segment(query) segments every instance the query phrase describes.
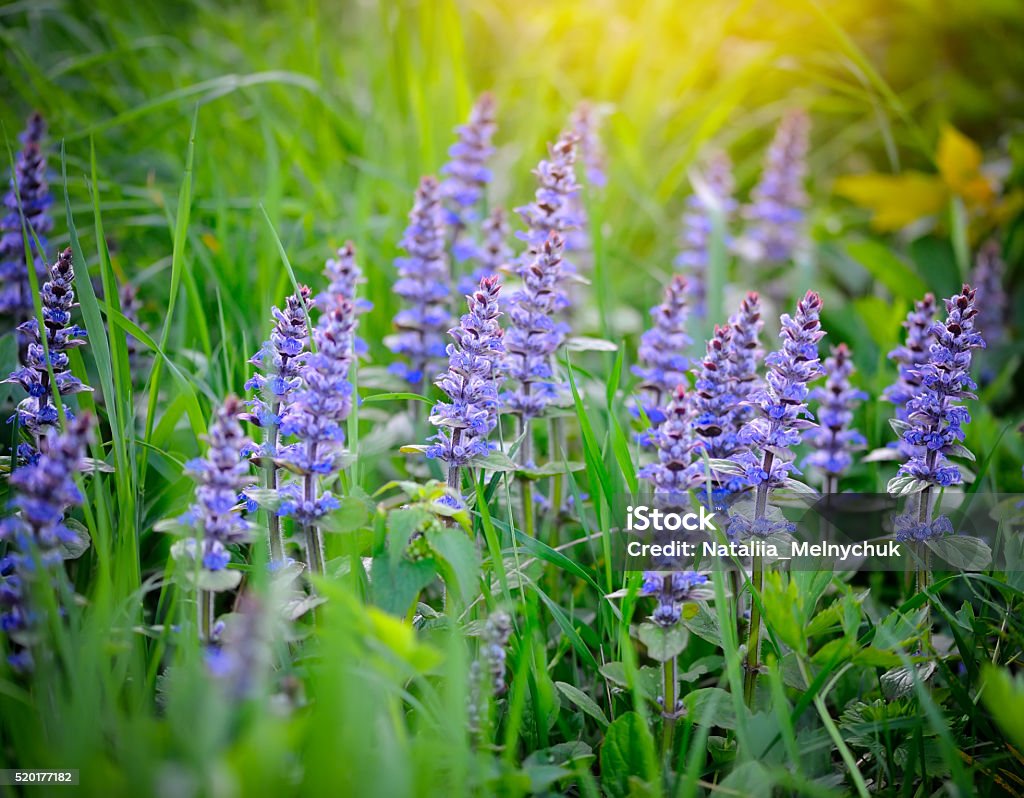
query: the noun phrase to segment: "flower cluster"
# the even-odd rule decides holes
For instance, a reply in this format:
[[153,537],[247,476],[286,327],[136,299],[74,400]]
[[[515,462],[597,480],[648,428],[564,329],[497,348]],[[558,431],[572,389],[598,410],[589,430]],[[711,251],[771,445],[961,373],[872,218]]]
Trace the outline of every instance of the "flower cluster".
[[505,355],[503,370],[507,376],[518,383],[516,390],[503,393],[501,399],[506,408],[526,420],[540,415],[548,405],[558,399],[560,386],[555,382],[552,359],[567,333],[567,325],[556,321],[554,315],[569,305],[565,293],[560,286],[563,266],[562,256],[564,243],[560,234],[553,232],[537,250],[531,262],[517,270],[523,281],[523,286],[512,295],[508,312],[510,324],[505,337]]
[[248,361],[264,372],[253,375],[245,384],[245,389],[256,391],[258,395],[247,403],[250,409],[245,419],[268,432],[260,453],[262,457],[272,458],[277,455],[277,431],[288,408],[292,396],[301,385],[300,372],[307,355],[308,336],[307,316],[310,299],[310,288],[300,285],[299,292],[288,297],[284,310],[273,306],[272,315],[274,323],[268,342]]
[[907,420],[898,425],[903,442],[914,449],[912,456],[899,470],[899,476],[910,477],[927,487],[933,486],[944,487],[958,483],[962,480],[959,467],[948,460],[949,456],[965,456],[970,453],[960,444],[964,439],[963,426],[970,422],[970,415],[962,403],[965,399],[973,398],[976,386],[969,376],[973,350],[985,347],[985,341],[975,328],[977,314],[975,290],[965,284],[961,292],[946,300],[947,318],[944,323],[935,322],[930,329],[933,340],[928,353],[928,359],[915,370],[921,386],[906,404]]
[[[743,426],[738,435],[739,443],[750,448],[736,454],[733,459],[744,468],[746,478],[752,486],[778,487],[794,468],[792,448],[799,443],[803,431],[814,426],[806,404],[809,392],[808,384],[823,373],[816,344],[824,335],[820,324],[821,298],[810,290],[798,303],[795,316],[782,314],[780,335],[782,347],[765,358],[768,369],[766,386],[750,395],[756,415]],[[759,458],[754,450],[763,454],[763,459]]]
[[[294,472],[313,480],[336,473],[341,464],[345,437],[345,423],[351,410],[353,390],[349,375],[354,356],[357,315],[354,303],[349,298],[339,297],[333,307],[324,310],[312,335],[317,351],[309,356],[301,371],[302,384],[282,422],[282,435],[298,437],[298,442],[285,447],[281,453],[281,460]],[[300,496],[294,484],[281,490],[287,497],[279,511],[281,515],[292,515],[306,526],[339,506],[338,501],[331,493],[305,490]]]
[[1005,339],[1008,302],[1007,294],[1003,284],[1006,267],[998,242],[991,239],[981,247],[976,258],[972,279],[976,292],[977,303],[985,308],[985,312],[979,321],[978,328],[988,347],[995,347]]
[[677,274],[666,287],[662,302],[651,309],[650,314],[654,322],[652,327],[643,333],[638,350],[639,365],[632,366],[633,373],[641,379],[641,388],[648,395],[644,405],[644,411],[655,427],[665,419],[662,406],[680,384],[686,384],[686,372],[690,367],[689,358],[683,354],[693,341],[686,333],[687,311],[687,280]]
[[[468,683],[468,703],[467,710],[469,727],[475,733],[479,733],[487,721],[484,715],[486,696],[497,698],[504,694],[507,688],[506,675],[506,651],[512,630],[512,620],[508,613],[500,610],[491,614],[483,626],[479,657],[470,664]],[[487,693],[484,689],[485,675],[488,682]]]
[[653,623],[666,628],[674,626],[681,619],[682,607],[685,602],[707,599],[710,594],[706,586],[710,581],[706,575],[693,571],[678,571],[672,572],[644,571],[640,595],[651,596],[657,598],[657,606],[650,617]]
[[[50,279],[42,285],[41,298],[45,335],[45,345],[36,319],[31,319],[18,326],[25,344],[23,365],[12,373],[5,382],[20,384],[29,395],[18,404],[16,415],[20,425],[27,429],[36,443],[36,449],[44,441],[47,429],[58,425],[60,413],[53,403],[53,388],[50,381],[51,368],[58,393],[61,397],[91,390],[70,372],[68,351],[84,344],[85,330],[71,322],[71,313],[76,304],[74,300],[72,250],[68,247],[60,255],[57,262],[50,271]],[[64,407],[65,416],[71,416],[70,410]],[[47,368],[47,350],[50,369]]]
[[[898,380],[883,391],[882,398],[895,405],[895,418],[904,423],[908,417],[907,403],[920,391],[921,382],[918,370],[928,359],[932,325],[934,321],[936,309],[936,301],[933,294],[929,293],[921,300],[916,302],[903,324],[906,331],[905,343],[888,353],[888,357],[898,364]],[[900,440],[899,447],[906,458],[913,455],[913,449]]]
[[583,101],[578,104],[570,118],[570,127],[578,142],[580,159],[584,167],[585,180],[591,187],[602,188],[607,184],[605,151],[600,135],[605,113],[603,108],[597,108],[589,102]]
[[[576,198],[580,188],[576,180],[575,167],[577,137],[572,133],[563,133],[554,145],[549,145],[549,158],[541,161],[534,171],[539,183],[533,203],[516,209],[528,229],[516,235],[528,244],[527,252],[522,259],[522,263],[527,266],[537,250],[544,246],[552,233],[558,233],[564,242],[568,234],[582,225]],[[562,273],[571,274],[576,270],[566,261],[562,266]]]
[[930,521],[922,520],[917,512],[898,514],[894,520],[894,531],[896,540],[902,542],[921,542],[943,537],[954,534],[953,524],[947,516],[941,516]]
[[[14,470],[9,480],[14,494],[10,506],[17,512],[0,522],[0,537],[9,547],[0,563],[0,628],[19,646],[29,646],[39,614],[30,606],[32,582],[41,576],[49,580],[62,575],[58,568],[64,557],[61,547],[77,543],[78,537],[64,521],[68,508],[82,504],[83,498],[75,483],[75,475],[81,473],[85,465],[84,459],[93,424],[91,415],[84,413],[77,418],[69,420],[66,431],[60,434],[53,428],[48,430],[45,451],[34,461]],[[18,671],[30,670],[33,664],[30,648],[24,647],[9,656],[10,664]]]
[[680,237],[680,250],[674,264],[686,275],[695,313],[702,318],[706,313],[706,281],[714,216],[719,215],[726,225],[737,206],[733,197],[734,185],[731,162],[725,152],[718,152],[710,159],[704,173],[693,180],[694,191],[687,199],[686,210],[682,218],[682,233]]
[[767,264],[777,264],[791,261],[802,243],[807,196],[803,186],[807,170],[806,158],[808,148],[809,118],[805,112],[797,110],[789,113],[782,119],[767,153],[761,180],[752,192],[752,202],[742,210],[748,224],[744,238],[739,247],[742,254],[751,261]]
[[828,480],[836,478],[847,470],[852,463],[852,451],[866,445],[866,440],[860,432],[851,428],[855,407],[861,401],[867,399],[867,394],[851,386],[850,381],[854,368],[849,349],[842,343],[831,349],[831,356],[825,360],[824,367],[826,382],[824,386],[814,389],[809,397],[821,403],[817,415],[818,427],[807,431],[804,438],[814,451],[805,459],[805,464],[822,470]]
[[759,365],[764,355],[760,345],[760,334],[764,324],[761,315],[759,294],[750,291],[740,305],[739,310],[728,320],[731,331],[728,343],[728,355],[730,363],[731,388],[735,401],[730,416],[732,431],[737,432],[753,417],[754,408],[749,402],[751,395],[760,388],[761,382],[758,373]]
[[453,253],[458,261],[475,254],[475,249],[471,243],[459,242],[458,235],[476,220],[479,208],[484,196],[484,191],[492,176],[487,164],[494,152],[492,140],[497,128],[495,117],[495,101],[492,93],[483,93],[473,106],[467,123],[456,128],[457,140],[448,150],[450,161],[440,170],[445,177],[439,189],[446,206],[446,221],[452,227],[456,240]]
[[21,137],[22,147],[17,156],[11,181],[11,188],[4,196],[5,213],[0,219],[0,313],[13,314],[22,318],[30,316],[33,311],[33,299],[26,264],[22,217],[29,234],[29,245],[34,257],[34,267],[41,280],[46,270],[45,250],[47,234],[51,231],[53,223],[48,211],[52,201],[46,177],[47,165],[41,146],[46,130],[45,120],[36,112],[29,117],[26,128]]
[[478,265],[471,275],[464,275],[460,279],[458,288],[463,295],[473,293],[482,278],[497,274],[499,270],[511,263],[513,258],[512,249],[508,242],[510,231],[506,212],[500,207],[495,209],[481,222],[482,241],[476,252],[475,261]]
[[[140,324],[139,312],[142,308],[142,303],[138,295],[138,289],[136,285],[128,281],[120,285],[118,292],[121,313],[126,319],[138,326]],[[126,333],[126,350],[128,355],[129,363],[133,370],[140,365],[140,351],[139,342],[131,333]]]
[[270,638],[268,627],[268,612],[262,600],[254,592],[246,592],[240,596],[230,621],[217,636],[216,645],[209,646],[206,651],[206,661],[207,669],[229,698],[238,701],[257,696],[261,680],[271,663]]
[[425,453],[428,457],[440,459],[457,468],[467,465],[475,457],[486,456],[494,446],[486,439],[498,423],[498,394],[501,360],[504,353],[503,332],[498,321],[500,284],[496,276],[483,278],[477,291],[467,297],[469,313],[462,315],[459,326],[449,331],[455,343],[448,345],[449,367],[434,383],[449,397],[450,401],[436,403],[429,420],[440,429]]
[[445,227],[438,183],[433,177],[424,177],[417,188],[415,202],[409,217],[410,221],[400,244],[408,256],[395,260],[399,277],[394,286],[394,292],[404,300],[406,305],[393,319],[398,332],[384,341],[392,352],[408,359],[408,363],[398,362],[392,365],[391,371],[407,380],[412,386],[422,386],[428,366],[444,356],[446,351],[444,337],[451,320],[447,305],[449,294],[449,274],[445,240]]
[[249,523],[243,518],[240,502],[241,491],[250,483],[248,462],[241,455],[252,445],[245,435],[239,422],[243,405],[240,400],[232,396],[219,408],[205,438],[208,444],[206,457],[192,460],[187,465],[187,470],[196,481],[195,502],[182,520],[200,532],[200,539],[190,538],[185,541],[184,551],[192,558],[200,562],[203,569],[214,572],[224,570],[230,561],[228,546],[245,542],[249,539]]
[[677,385],[673,398],[666,408],[664,422],[651,433],[651,441],[657,449],[658,460],[639,469],[638,476],[651,482],[656,499],[664,506],[678,506],[689,503],[684,493],[703,484],[705,471],[703,463],[693,459],[693,452],[697,444],[693,435],[693,425],[684,385]]
[[733,327],[715,325],[713,337],[707,342],[705,359],[693,370],[696,377],[692,395],[693,427],[700,440],[700,449],[713,459],[724,459],[732,455],[736,447],[736,432],[731,422],[731,414],[735,406],[735,397],[731,389],[731,365],[729,358]]

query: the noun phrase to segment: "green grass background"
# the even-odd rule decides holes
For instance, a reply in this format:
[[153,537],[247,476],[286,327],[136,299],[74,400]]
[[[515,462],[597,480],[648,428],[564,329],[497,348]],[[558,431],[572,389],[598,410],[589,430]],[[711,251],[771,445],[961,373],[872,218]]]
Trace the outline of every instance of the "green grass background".
[[[530,199],[533,167],[580,98],[607,104],[608,190],[589,199],[597,251],[588,332],[632,343],[671,266],[689,171],[713,145],[733,154],[742,193],[757,179],[763,147],[785,107],[805,106],[813,116],[810,180],[815,259],[788,277],[790,291],[822,290],[830,339],[851,342],[864,386],[875,395],[894,377],[885,357],[920,284],[948,296],[963,277],[947,229],[884,239],[918,280],[878,280],[886,264],[857,264],[844,247],[870,235],[865,213],[831,197],[832,179],[847,172],[929,170],[940,125],[950,121],[981,144],[1011,183],[1020,179],[1024,13],[1010,0],[971,2],[456,2],[74,3],[25,0],[0,6],[0,120],[11,144],[27,112],[39,107],[51,125],[56,244],[76,247],[81,296],[91,342],[75,361],[102,395],[105,436],[94,452],[117,470],[88,480],[84,521],[94,535],[93,551],[71,573],[90,606],[56,631],[61,658],[32,685],[0,681],[0,759],[7,766],[80,767],[86,792],[104,795],[421,795],[572,790],[577,794],[699,794],[724,781],[720,795],[762,794],[773,785],[812,796],[872,788],[887,794],[926,795],[947,782],[966,794],[998,777],[1019,790],[1024,767],[980,698],[1021,709],[1024,691],[996,672],[983,682],[984,663],[1002,664],[1020,650],[1020,578],[970,579],[952,584],[944,623],[963,629],[956,653],[970,680],[965,689],[947,664],[937,694],[918,683],[908,696],[836,728],[846,706],[872,691],[870,658],[905,661],[898,625],[929,599],[919,594],[894,610],[894,597],[799,583],[803,604],[778,606],[807,624],[830,606],[817,634],[845,642],[833,659],[809,660],[811,687],[798,690],[778,666],[766,677],[772,701],[753,717],[737,706],[725,727],[691,712],[671,778],[662,778],[647,724],[654,721],[627,630],[635,603],[614,607],[599,595],[622,586],[611,575],[539,548],[490,559],[488,574],[514,589],[486,592],[460,621],[501,603],[514,607],[518,618],[507,719],[492,751],[473,750],[464,731],[468,627],[445,623],[420,638],[366,610],[360,586],[345,579],[329,588],[320,641],[307,643],[284,675],[298,695],[316,700],[287,717],[266,700],[239,707],[224,701],[202,675],[198,652],[168,631],[179,597],[163,581],[168,541],[153,525],[185,508],[192,484],[180,474],[215,403],[245,383],[249,357],[266,335],[270,307],[292,289],[282,250],[299,280],[317,285],[324,258],[346,239],[355,241],[375,310],[360,327],[379,364],[394,307],[392,263],[418,177],[440,169],[455,126],[481,90],[496,92],[500,124],[492,200],[512,208]],[[622,385],[612,357],[581,357],[578,450],[588,456],[593,530],[607,530],[607,505],[633,478],[622,454]],[[999,379],[981,397],[967,443],[982,456],[985,490],[1020,490],[1023,450],[1012,428],[1021,415],[1016,350],[998,354]],[[726,655],[709,669],[735,688],[737,641],[721,631],[716,644],[695,637],[689,659]],[[403,460],[367,449],[352,476],[370,491],[403,472]],[[144,303],[138,331],[102,298],[125,279],[137,285]],[[859,420],[875,446],[888,438],[887,407],[869,403]],[[591,745],[605,772],[628,774],[600,784],[589,759],[550,749],[578,739]],[[1020,286],[1021,237],[1016,222],[1003,231],[1013,286]],[[132,374],[122,337],[130,328],[150,351],[148,365]],[[865,465],[851,478],[857,488],[881,489],[885,468]],[[615,693],[596,665],[623,661],[624,686]],[[517,558],[547,560],[555,581],[544,582]],[[759,287],[739,263],[726,278],[740,289]],[[555,682],[575,686],[600,704],[579,706]],[[508,541],[506,506],[497,502],[494,531]],[[375,407],[365,407],[361,436],[372,434]],[[162,675],[167,656],[176,665],[173,685]],[[727,602],[720,601],[720,629],[729,630]]]

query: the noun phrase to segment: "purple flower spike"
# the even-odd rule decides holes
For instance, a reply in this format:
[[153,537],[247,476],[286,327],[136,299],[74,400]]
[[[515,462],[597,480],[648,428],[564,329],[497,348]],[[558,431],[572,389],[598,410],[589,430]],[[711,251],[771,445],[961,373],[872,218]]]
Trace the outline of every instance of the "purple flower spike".
[[[42,309],[49,358],[59,395],[64,396],[92,390],[70,372],[68,350],[84,345],[85,329],[71,323],[72,311],[77,305],[74,300],[72,250],[68,247],[60,255],[41,291]],[[12,373],[4,382],[20,384],[29,395],[18,404],[16,413],[19,423],[29,431],[38,446],[45,439],[47,430],[59,424],[59,413],[53,402],[53,394],[46,358],[37,320],[33,318],[19,325],[18,330],[26,344],[23,365]],[[65,415],[71,416],[70,408],[64,407]]]
[[513,253],[509,242],[510,230],[506,212],[500,207],[494,209],[484,220],[481,225],[483,240],[476,252],[475,261],[478,265],[473,274],[460,278],[459,285],[460,292],[467,295],[474,292],[483,278],[497,274],[500,270],[513,262]]
[[[450,161],[440,171],[446,176],[440,187],[440,192],[445,204],[447,224],[451,226],[456,237],[477,219],[486,186],[491,181],[491,172],[487,164],[494,152],[492,140],[497,128],[495,120],[495,103],[493,95],[488,92],[480,96],[472,109],[467,123],[456,128],[457,140],[448,150]],[[455,242],[456,260],[473,255],[473,246],[460,250],[458,241]]]
[[760,334],[764,324],[761,314],[759,295],[755,292],[749,292],[742,302],[737,313],[730,317],[729,324],[731,332],[728,346],[732,387],[735,402],[731,415],[731,425],[733,432],[737,433],[754,416],[754,408],[749,402],[750,395],[761,388],[761,381],[757,373],[764,353],[760,345]]
[[700,449],[713,459],[729,458],[736,450],[736,433],[731,424],[731,414],[735,406],[735,397],[731,388],[731,364],[729,360],[732,328],[728,326],[715,326],[713,337],[707,343],[706,357],[694,371],[696,378],[692,398],[693,416],[693,426],[700,440]]
[[[339,471],[345,440],[345,424],[352,406],[352,385],[349,379],[349,373],[354,357],[356,314],[353,302],[342,299],[334,308],[322,314],[312,336],[318,350],[311,355],[302,370],[303,386],[297,393],[281,426],[282,435],[298,437],[299,441],[281,450],[281,462],[291,471],[309,477],[329,477]],[[304,524],[310,523],[333,509],[336,503],[328,492],[324,503],[313,497],[292,495],[291,500],[281,507],[281,515],[293,515]]]
[[633,373],[641,379],[641,388],[647,395],[643,410],[655,427],[664,420],[663,405],[670,399],[678,385],[687,383],[686,373],[690,367],[690,360],[684,353],[693,341],[686,332],[688,311],[687,304],[687,280],[678,274],[666,285],[662,303],[651,309],[650,314],[653,320],[653,326],[642,334],[638,351],[639,364],[632,368]]
[[269,339],[249,362],[261,369],[262,373],[257,373],[245,383],[245,389],[255,391],[258,395],[247,403],[251,411],[244,415],[244,419],[268,431],[267,439],[260,451],[261,456],[273,458],[277,455],[277,430],[294,394],[301,387],[300,371],[308,355],[308,338],[307,315],[310,302],[310,288],[301,285],[298,293],[288,297],[284,311],[274,307],[272,313],[274,324]]
[[674,626],[681,619],[682,605],[686,602],[705,599],[709,580],[706,575],[693,571],[678,571],[672,572],[644,571],[640,595],[656,597],[657,605],[651,616],[652,622],[664,627]]
[[698,444],[693,435],[693,420],[690,414],[685,385],[678,385],[673,392],[673,398],[666,409],[664,422],[650,434],[652,442],[657,449],[658,461],[647,465],[638,472],[638,476],[652,483],[655,499],[667,506],[689,505],[689,501],[685,494],[703,483],[705,471],[703,462],[694,459],[693,453]]
[[200,541],[193,537],[185,541],[185,550],[191,557],[199,559],[202,569],[209,571],[219,571],[226,568],[231,558],[226,546],[249,541],[249,524],[242,516],[239,498],[243,489],[251,482],[248,462],[241,456],[252,444],[245,436],[239,421],[243,405],[237,397],[229,397],[217,411],[205,438],[208,444],[207,456],[188,462],[187,471],[197,482],[195,500],[187,516],[200,533]]
[[993,240],[985,243],[978,252],[972,277],[976,292],[977,303],[985,309],[980,319],[979,332],[983,337],[988,347],[995,347],[1003,341],[1006,335],[1008,299],[1004,286],[1004,278],[1006,267],[998,242]]
[[906,404],[907,419],[894,423],[904,443],[913,449],[911,457],[900,469],[897,477],[890,482],[890,492],[903,486],[901,477],[908,477],[918,481],[920,487],[947,487],[961,482],[961,470],[947,458],[954,456],[963,457],[971,455],[961,444],[965,437],[963,426],[970,422],[970,416],[963,404],[964,399],[974,398],[976,386],[969,376],[973,349],[984,348],[986,342],[975,329],[977,314],[975,290],[965,284],[961,292],[945,301],[947,316],[945,323],[933,323],[930,329],[932,339],[927,360],[914,370],[921,386]]
[[821,403],[818,412],[818,428],[806,431],[805,440],[814,451],[805,459],[805,465],[816,467],[825,473],[827,486],[835,489],[836,480],[852,465],[852,451],[862,448],[867,444],[864,436],[850,426],[858,403],[867,399],[867,394],[851,386],[850,377],[855,370],[848,347],[842,343],[832,348],[831,356],[825,360],[824,369],[827,376],[825,386],[814,389],[809,396]]
[[399,276],[393,291],[404,300],[406,306],[395,315],[394,324],[398,332],[384,340],[390,350],[408,361],[394,363],[390,369],[417,388],[423,386],[425,371],[446,354],[445,333],[452,324],[447,304],[449,295],[449,270],[445,247],[445,227],[438,183],[433,177],[424,177],[418,187],[410,221],[400,245],[409,254],[395,261]]
[[705,316],[706,286],[706,276],[709,265],[710,243],[713,224],[713,215],[717,212],[726,224],[735,212],[736,202],[733,197],[734,185],[731,162],[725,152],[718,152],[710,159],[704,173],[693,178],[694,191],[687,199],[687,207],[682,219],[682,233],[680,237],[680,251],[675,261],[675,266],[686,275],[695,313],[701,318]]
[[316,303],[321,310],[327,311],[343,300],[348,300],[354,303],[357,312],[362,313],[372,309],[372,304],[367,300],[356,298],[358,287],[366,281],[356,260],[355,249],[353,242],[349,241],[336,251],[336,257],[327,259],[324,271],[328,284],[327,289],[316,297]]
[[[558,233],[568,250],[568,234],[582,225],[576,196],[580,189],[576,179],[575,168],[577,137],[572,133],[563,133],[554,145],[549,145],[549,159],[541,161],[534,171],[539,183],[533,203],[516,209],[528,229],[516,235],[527,243],[528,249],[521,262],[528,266],[535,253],[545,245],[552,233]],[[576,270],[567,261],[561,266],[563,274],[571,274]]]
[[[83,498],[75,482],[75,476],[85,469],[84,459],[93,424],[91,416],[84,412],[79,418],[69,419],[66,431],[60,435],[55,428],[47,429],[44,450],[35,460],[13,471],[9,480],[13,493],[11,506],[15,513],[0,522],[0,539],[8,545],[7,555],[0,561],[0,628],[9,635],[14,644],[27,646],[38,631],[34,628],[41,618],[41,613],[29,605],[33,594],[31,581],[41,579],[64,579],[62,545],[78,543],[78,535],[65,524],[65,514],[69,508],[83,504]],[[17,670],[30,670],[33,664],[29,648],[11,652],[10,663]],[[40,573],[37,562],[46,570]]]
[[537,251],[531,263],[518,269],[524,285],[512,295],[509,310],[510,325],[505,338],[506,355],[503,368],[507,376],[519,384],[514,391],[503,393],[501,398],[505,407],[525,420],[541,415],[546,407],[558,398],[561,386],[555,381],[552,359],[565,337],[568,326],[555,320],[554,315],[568,306],[568,301],[561,287],[563,238],[554,231]]
[[747,482],[756,487],[769,489],[779,487],[794,468],[792,448],[800,442],[802,432],[815,426],[808,418],[807,402],[810,383],[823,373],[816,344],[824,335],[820,325],[821,298],[810,290],[798,304],[795,316],[782,314],[780,336],[783,346],[766,358],[768,373],[765,387],[752,393],[749,398],[756,414],[738,433],[738,443],[748,448],[732,457],[745,469]]
[[[907,402],[919,392],[921,383],[918,370],[928,359],[931,334],[930,330],[935,318],[936,302],[934,294],[928,293],[922,300],[915,302],[914,308],[907,316],[903,324],[906,331],[905,343],[888,353],[888,358],[896,362],[898,369],[898,380],[883,391],[881,398],[895,404],[895,417],[898,421],[906,422],[908,417]],[[893,444],[899,448],[905,458],[913,457],[914,449],[901,440]]]
[[804,187],[810,121],[805,111],[790,111],[782,120],[767,153],[761,179],[752,192],[752,202],[742,210],[748,224],[743,240],[739,244],[740,254],[754,262],[769,265],[786,263],[792,260],[803,242],[805,217],[808,200]]
[[[22,225],[22,214],[29,233],[30,248],[34,256],[34,267],[41,282],[45,278],[47,266],[45,252],[48,234],[54,225],[49,210],[52,200],[46,177],[47,163],[41,148],[46,132],[45,120],[36,112],[29,117],[25,131],[20,138],[23,146],[16,158],[10,189],[4,197],[5,212],[0,219],[0,313],[12,314],[21,319],[30,317],[33,312],[31,285],[26,267],[25,246]],[[35,245],[38,237],[40,249]]]
[[440,429],[425,453],[428,457],[441,459],[449,464],[450,486],[458,490],[458,469],[471,463],[474,458],[486,456],[494,447],[487,439],[498,423],[500,370],[501,360],[504,353],[503,332],[498,321],[500,314],[498,299],[501,286],[496,275],[482,279],[477,291],[467,297],[469,312],[461,317],[460,325],[449,332],[454,342],[448,346],[449,367],[434,383],[448,396],[449,401],[436,403],[429,421]]
[[605,114],[604,108],[596,107],[589,102],[584,101],[579,103],[570,118],[570,126],[579,143],[580,159],[584,167],[584,176],[587,183],[594,188],[603,188],[607,182],[604,147],[600,136]]

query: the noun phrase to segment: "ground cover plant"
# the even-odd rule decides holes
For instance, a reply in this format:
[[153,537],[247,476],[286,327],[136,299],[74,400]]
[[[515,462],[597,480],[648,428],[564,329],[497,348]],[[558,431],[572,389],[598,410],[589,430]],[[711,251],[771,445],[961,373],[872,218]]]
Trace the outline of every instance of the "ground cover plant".
[[[1020,324],[1024,155],[1020,9],[994,1],[933,11],[911,3],[615,3],[157,4],[55,1],[0,6],[6,189],[0,234],[0,400],[6,406],[0,551],[0,768],[78,770],[78,785],[0,786],[11,794],[73,790],[96,795],[1016,795],[1024,792],[1024,681],[1021,676],[1024,496]],[[641,497],[657,507],[715,511],[714,540],[750,550],[686,567],[670,557],[627,569],[618,553],[627,504]],[[822,540],[843,522],[834,508],[889,506],[857,522],[867,538],[898,541],[915,555],[901,570],[798,568],[765,553],[764,544],[807,533],[799,510],[822,507]]]

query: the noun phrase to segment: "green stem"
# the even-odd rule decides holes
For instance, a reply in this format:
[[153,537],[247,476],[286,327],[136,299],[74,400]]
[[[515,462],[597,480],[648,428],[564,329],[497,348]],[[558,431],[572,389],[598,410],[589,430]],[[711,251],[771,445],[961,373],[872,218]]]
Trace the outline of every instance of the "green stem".
[[[917,547],[918,553],[918,562],[916,568],[916,590],[923,595],[930,586],[929,551],[924,543],[918,543]],[[931,522],[931,504],[930,497],[931,489],[929,485],[920,494],[919,520],[923,525]],[[922,649],[926,651],[931,648],[931,634],[932,628],[930,602],[926,597],[924,605],[924,629],[922,639]],[[932,453],[929,451],[929,460],[933,460]]]
[[212,633],[214,608],[213,599],[213,592],[206,590],[199,590],[197,598],[198,610],[198,619],[199,635],[201,643],[206,644],[211,641]]
[[535,534],[534,506],[533,495],[533,485],[531,480],[523,478],[522,483],[523,527],[525,532],[529,537],[534,538]]
[[744,695],[747,705],[753,709],[759,661],[759,653],[761,618],[760,613],[760,595],[763,589],[763,564],[760,555],[753,558],[751,594],[750,621],[748,631],[748,640],[744,681]]
[[[307,553],[308,565],[311,574],[322,576],[326,573],[324,545],[322,534],[316,524],[303,524]],[[317,480],[315,474],[307,474],[304,478],[304,499],[308,506],[312,506],[316,499],[316,484]],[[308,458],[308,463],[315,463],[317,444],[311,441],[307,446]]]
[[[761,625],[760,598],[763,588],[764,575],[762,558],[758,555],[753,557],[751,580],[751,598],[750,619],[744,681],[744,695],[747,706],[753,708],[759,664],[760,629]],[[755,521],[762,519],[766,514],[769,489],[766,481],[757,487],[755,511]],[[763,457],[762,469],[770,476],[775,456],[766,450]]]
[[[280,525],[280,519],[275,510],[268,510],[268,549],[270,562],[284,562],[284,543]],[[266,485],[267,490],[275,491],[278,489],[278,467],[268,456],[268,461],[265,467]],[[267,452],[271,453],[276,451],[278,439],[278,425],[272,425],[266,431]],[[276,416],[280,411],[280,403],[274,403],[271,407],[271,413]]]
[[672,748],[676,718],[676,658],[673,657],[662,663],[663,673],[663,716],[662,739],[662,759],[667,768],[671,763]]

